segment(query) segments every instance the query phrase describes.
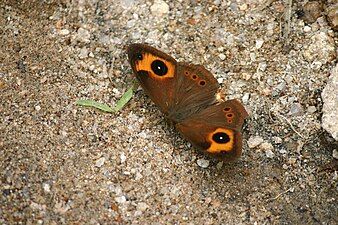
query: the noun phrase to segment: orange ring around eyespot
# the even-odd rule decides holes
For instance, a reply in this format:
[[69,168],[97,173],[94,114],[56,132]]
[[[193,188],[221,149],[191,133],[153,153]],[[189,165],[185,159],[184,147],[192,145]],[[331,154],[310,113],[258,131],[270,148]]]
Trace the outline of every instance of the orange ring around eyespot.
[[[135,67],[137,72],[140,71],[146,71],[155,79],[163,79],[170,78],[174,77],[175,71],[175,65],[172,63],[162,58],[160,58],[156,56],[149,53],[143,53],[142,56],[142,60],[137,60],[135,63]],[[158,60],[163,61],[168,68],[168,71],[166,75],[160,76],[154,74],[151,68],[151,63],[156,60]]]
[[[225,151],[227,152],[232,150],[234,146],[234,131],[224,128],[218,128],[213,132],[212,132],[207,136],[207,140],[210,144],[210,146],[207,150],[207,152],[212,153],[219,153],[223,151]],[[216,143],[212,138],[215,133],[219,133],[217,132],[222,132],[226,133],[229,137],[230,141],[226,143],[222,144]]]

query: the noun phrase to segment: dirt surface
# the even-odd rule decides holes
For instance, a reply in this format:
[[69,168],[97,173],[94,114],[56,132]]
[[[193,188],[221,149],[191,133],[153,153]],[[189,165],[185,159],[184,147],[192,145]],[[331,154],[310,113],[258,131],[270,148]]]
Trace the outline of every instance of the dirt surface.
[[[1,0],[0,5],[0,115],[0,224],[259,224],[337,224],[338,207],[337,200],[337,162],[333,153],[338,144],[321,127],[322,106],[321,93],[337,60],[337,34],[327,22],[324,11],[312,22],[306,22],[307,11],[302,10],[304,3],[294,3],[289,14],[287,1],[272,1],[264,7],[263,3],[249,0],[227,1],[177,1],[173,2],[124,0],[27,1]],[[203,65],[216,76],[226,97],[240,99],[250,114],[243,131],[244,141],[243,155],[237,162],[223,163],[209,158],[194,150],[166,121],[156,107],[142,91],[138,90],[129,104],[119,113],[109,114],[75,105],[77,99],[90,99],[114,105],[131,84],[133,77],[126,55],[126,45],[135,42],[146,42],[170,54],[178,60]]]

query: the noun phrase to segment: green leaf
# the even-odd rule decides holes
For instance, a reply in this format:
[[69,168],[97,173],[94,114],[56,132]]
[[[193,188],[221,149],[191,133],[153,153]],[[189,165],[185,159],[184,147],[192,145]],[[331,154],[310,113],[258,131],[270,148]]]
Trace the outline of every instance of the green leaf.
[[101,103],[91,100],[78,100],[76,103],[77,105],[93,107],[108,113],[118,112],[120,110],[129,102],[133,95],[135,89],[136,90],[138,88],[139,84],[137,81],[138,80],[133,80],[132,85],[122,96],[118,101],[116,104],[114,108],[112,108],[106,104]]
[[113,113],[114,111],[114,109],[113,109],[109,106],[105,104],[101,103],[91,100],[79,100],[75,102],[77,103],[75,104],[83,106],[93,107],[98,109],[109,113]]
[[116,104],[113,110],[116,112],[117,112],[123,108],[129,101],[132,97],[133,96],[134,86],[133,86],[127,90],[119,100]]
[[114,108],[114,111],[117,112],[123,108],[130,100],[132,98],[135,89],[136,91],[139,86],[139,84],[137,80],[135,78],[132,83],[132,85],[122,96],[116,104]]

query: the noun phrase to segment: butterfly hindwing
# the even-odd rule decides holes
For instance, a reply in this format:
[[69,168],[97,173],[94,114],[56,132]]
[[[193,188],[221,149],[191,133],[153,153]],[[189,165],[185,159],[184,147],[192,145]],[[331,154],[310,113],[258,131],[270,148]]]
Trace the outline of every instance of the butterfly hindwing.
[[199,113],[192,116],[181,122],[176,124],[176,127],[186,139],[190,141],[193,145],[207,154],[225,160],[232,160],[239,157],[241,154],[242,144],[241,129],[245,119],[248,115],[243,106],[236,100],[230,100],[228,101],[210,106]]

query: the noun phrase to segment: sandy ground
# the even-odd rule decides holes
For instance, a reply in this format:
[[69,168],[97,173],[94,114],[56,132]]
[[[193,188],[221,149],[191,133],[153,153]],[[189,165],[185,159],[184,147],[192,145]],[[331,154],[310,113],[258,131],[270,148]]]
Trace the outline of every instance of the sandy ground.
[[[304,2],[293,3],[289,29],[286,21],[287,1],[272,1],[264,8],[262,2],[249,0],[227,1],[177,1],[166,4],[160,1],[113,0],[27,1],[1,0],[0,5],[0,118],[0,224],[338,224],[337,183],[337,161],[333,155],[338,143],[321,127],[322,105],[321,93],[336,62],[337,34],[322,15],[312,22],[306,21],[307,14],[301,10]],[[135,42],[146,42],[170,54],[178,60],[205,65],[217,78],[227,98],[239,98],[251,114],[243,130],[244,142],[243,156],[235,163],[223,163],[209,158],[194,150],[167,122],[156,107],[142,91],[138,90],[129,104],[119,113],[109,114],[75,105],[77,99],[90,99],[113,105],[129,87],[133,78],[125,50],[126,45]]]

